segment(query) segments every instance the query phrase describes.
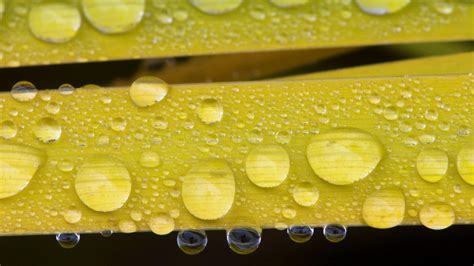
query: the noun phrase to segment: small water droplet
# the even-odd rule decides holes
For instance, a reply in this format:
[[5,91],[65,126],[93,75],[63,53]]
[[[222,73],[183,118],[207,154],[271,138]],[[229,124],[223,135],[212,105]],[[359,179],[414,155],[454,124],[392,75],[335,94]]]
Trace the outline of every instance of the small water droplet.
[[70,95],[74,93],[75,91],[75,87],[70,84],[62,84],[58,89],[58,90],[61,95]]
[[457,156],[457,163],[456,161],[457,169],[459,174],[465,182],[471,185],[474,185],[474,143],[470,143],[466,144],[459,152]]
[[452,13],[454,9],[454,6],[452,2],[448,1],[434,1],[433,4],[433,6],[437,12],[444,15],[448,15]]
[[299,6],[307,4],[310,1],[308,0],[270,0],[271,3],[279,7],[283,8],[287,8]]
[[327,240],[333,243],[337,243],[340,242],[345,239],[347,233],[347,229],[344,225],[336,224],[329,224],[324,226],[323,230],[323,234]]
[[51,114],[57,114],[60,110],[60,105],[57,103],[53,101],[51,102],[49,102],[46,106],[46,108],[45,106],[47,112]]
[[431,148],[430,149],[426,149],[420,152],[417,157],[416,164],[417,170],[420,176],[426,181],[434,183],[439,181],[446,175],[448,168],[448,156],[444,150]]
[[287,233],[291,240],[297,243],[304,243],[310,240],[312,237],[314,233],[314,229],[312,227],[308,226],[289,226],[291,227],[287,228]]
[[62,128],[60,124],[53,118],[49,117],[45,117],[37,121],[37,122],[33,127],[33,132],[38,140],[44,143],[49,143],[53,142],[58,141],[61,136],[62,132]]
[[307,207],[312,206],[318,201],[319,197],[319,191],[315,185],[313,183],[309,182],[300,182],[294,189],[293,194],[293,198],[299,205]]
[[99,233],[104,237],[108,237],[112,236],[113,232],[112,230],[103,230]]
[[289,156],[285,149],[278,145],[259,145],[248,154],[245,165],[247,176],[254,184],[260,187],[275,187],[281,184],[287,177],[289,171],[290,163]]
[[197,114],[203,123],[208,124],[213,124],[218,122],[222,119],[224,111],[222,106],[219,101],[218,101],[214,99],[206,99],[202,101],[197,110]]
[[21,81],[14,84],[14,85],[11,90],[11,94],[14,99],[21,102],[25,102],[33,100],[36,96],[38,92],[36,86],[29,82],[25,81]]
[[118,224],[119,230],[124,233],[133,233],[137,231],[137,227],[134,221],[126,219],[127,220],[120,220]]
[[133,102],[139,107],[144,107],[151,106],[158,102],[162,101],[168,93],[170,87],[164,81],[158,78],[150,76],[146,76],[138,79],[134,81],[129,90],[130,96]]
[[257,230],[250,228],[236,228],[227,232],[227,241],[231,249],[235,252],[242,255],[246,255],[251,253],[255,251],[259,246],[261,242],[261,234]]
[[216,15],[227,13],[237,9],[241,4],[242,4],[243,0],[227,0],[223,1],[209,0],[190,0],[190,1],[194,7],[207,14]]
[[412,0],[355,0],[360,9],[366,13],[373,15],[386,15],[395,13],[399,11],[408,5]]
[[207,245],[208,240],[205,231],[189,230],[186,231],[180,231],[177,236],[177,243],[179,248],[185,253],[189,255],[195,255],[200,253],[204,250]]
[[16,124],[12,121],[8,120],[4,120],[0,125],[0,137],[6,139],[11,139],[15,137],[17,133],[17,128]]
[[281,144],[289,144],[291,140],[291,134],[287,131],[279,131],[275,136],[276,142],[277,142]]
[[115,131],[117,132],[124,131],[126,127],[127,123],[123,118],[119,117],[115,118],[110,121],[110,128]]
[[74,169],[74,165],[71,161],[67,160],[64,160],[58,163],[58,169],[61,171],[65,172],[69,172],[73,170]]
[[73,224],[77,223],[81,220],[82,214],[80,210],[76,209],[67,209],[63,214],[63,216],[66,222]]
[[159,156],[156,152],[150,151],[145,151],[140,155],[139,162],[142,167],[149,168],[153,168],[157,167],[160,163],[160,161],[161,161]]
[[75,247],[79,242],[80,240],[80,235],[76,233],[61,233],[56,235],[56,239],[58,243],[59,243],[61,247],[68,249]]
[[174,230],[175,224],[173,218],[166,214],[159,214],[149,219],[148,224],[152,232],[159,235],[165,235],[170,233]]

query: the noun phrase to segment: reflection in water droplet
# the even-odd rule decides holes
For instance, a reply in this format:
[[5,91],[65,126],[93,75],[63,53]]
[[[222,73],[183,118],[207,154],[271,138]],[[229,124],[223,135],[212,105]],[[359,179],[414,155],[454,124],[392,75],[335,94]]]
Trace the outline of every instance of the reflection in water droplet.
[[310,240],[314,233],[314,229],[312,227],[308,226],[292,226],[287,229],[287,233],[292,241],[296,242],[297,243],[302,243],[306,242]]
[[9,120],[4,120],[0,125],[0,137],[6,139],[10,139],[15,137],[17,133],[17,127],[15,123]]
[[144,107],[151,106],[158,102],[162,101],[167,94],[169,90],[169,86],[162,80],[158,78],[150,76],[146,76],[138,79],[134,81],[129,90],[130,96],[133,102],[139,107]]
[[345,239],[347,233],[347,229],[344,225],[336,224],[329,224],[324,226],[323,230],[323,234],[327,240],[333,243],[336,243],[341,241]]
[[21,102],[25,102],[33,100],[36,96],[38,92],[36,86],[29,82],[25,81],[20,81],[13,85],[12,89],[11,90],[11,94],[14,99]]
[[69,41],[75,37],[78,32],[81,25],[81,16],[79,11],[75,6],[64,3],[41,3],[32,7],[29,13],[28,20],[29,28],[33,35],[39,39],[47,42],[56,43],[64,43]]
[[50,117],[46,117],[41,119],[35,124],[33,128],[33,132],[38,140],[45,143],[49,143],[57,141],[60,137],[62,132],[62,128],[60,124],[54,119]]
[[457,156],[457,168],[458,172],[462,178],[465,182],[471,185],[474,185],[474,143],[469,143],[465,145],[459,152]]
[[80,235],[76,233],[61,233],[56,235],[56,239],[58,243],[59,243],[61,247],[68,249],[75,247],[79,242],[80,240]]
[[207,237],[206,233],[204,231],[188,230],[186,231],[180,231],[177,236],[177,243],[179,248],[185,253],[189,255],[195,255],[202,252],[205,248],[207,245],[208,240]]
[[207,14],[211,14],[216,15],[230,12],[236,9],[242,4],[243,0],[227,0],[223,1],[219,0],[190,0],[193,6],[205,13]]
[[353,128],[336,128],[322,134],[313,136],[307,149],[307,158],[313,170],[319,177],[332,184],[339,185],[348,185],[367,177],[376,167],[382,159],[384,152],[382,144],[372,135],[364,131]]
[[356,0],[356,2],[362,11],[372,15],[385,15],[395,13],[399,11],[408,5],[412,0]]
[[454,223],[455,219],[455,214],[453,209],[450,205],[443,203],[433,203],[428,205],[423,206],[419,213],[420,222],[428,228],[435,230],[441,230],[446,228],[450,226]]
[[280,185],[287,177],[289,171],[290,163],[289,156],[285,149],[278,145],[259,145],[250,152],[247,157],[245,167],[248,178],[256,185],[260,187],[274,187]]
[[365,200],[363,206],[362,215],[364,220],[369,226],[382,229],[394,227],[400,224],[403,220],[405,212],[405,200],[404,196],[400,190],[395,188],[385,188],[371,193]]
[[235,252],[239,254],[244,255],[249,254],[255,251],[259,246],[261,242],[261,234],[257,230],[250,228],[236,228],[227,232],[227,241],[231,249]]
[[446,174],[448,169],[448,156],[445,151],[439,149],[429,148],[431,149],[426,149],[422,151],[418,154],[416,164],[417,170],[419,174],[425,181],[432,182],[437,182],[443,178]]
[[145,0],[107,0],[106,4],[103,0],[81,0],[82,8],[84,14],[91,24],[98,30],[104,33],[110,34],[114,34],[127,32],[135,28],[141,21],[145,12]]
[[201,102],[201,103],[197,110],[197,114],[203,123],[207,124],[211,124],[219,122],[222,118],[224,113],[223,108],[219,101],[218,101],[214,99],[206,99]]

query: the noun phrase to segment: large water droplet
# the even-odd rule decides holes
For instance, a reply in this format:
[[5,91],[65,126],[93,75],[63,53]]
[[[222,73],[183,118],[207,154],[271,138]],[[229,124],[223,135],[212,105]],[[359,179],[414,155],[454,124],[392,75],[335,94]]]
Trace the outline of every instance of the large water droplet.
[[17,127],[15,123],[9,120],[5,120],[0,123],[0,137],[6,139],[10,139],[15,137],[17,133]]
[[174,230],[175,224],[173,218],[166,214],[159,214],[149,219],[148,224],[152,232],[159,235],[165,235],[170,233]]
[[471,185],[474,185],[474,143],[469,143],[465,145],[459,152],[457,156],[457,168],[458,172],[462,178],[465,182]]
[[138,107],[142,107],[151,106],[160,101],[168,94],[169,86],[165,82],[158,78],[150,76],[145,76],[147,77],[142,77],[134,81],[130,88],[130,96],[132,100]]
[[234,176],[232,171],[225,161],[216,159],[203,161],[193,166],[185,176],[182,187],[182,197],[184,205],[191,214],[200,219],[207,220],[214,220],[225,216],[232,206],[235,194],[235,185]]
[[344,225],[336,224],[329,224],[324,226],[323,230],[323,234],[327,240],[333,243],[337,243],[340,242],[345,239],[347,233],[347,229]]
[[369,226],[382,229],[389,228],[399,225],[403,221],[405,210],[405,201],[404,196],[400,190],[393,188],[386,188],[374,192],[367,197],[363,205],[362,214],[364,220]]
[[433,203],[428,205],[423,206],[419,213],[420,222],[428,228],[435,230],[439,230],[444,229],[450,226],[454,223],[455,219],[455,214],[453,209],[450,205],[443,203]]
[[187,230],[189,231],[182,231],[178,233],[177,238],[177,243],[179,248],[185,253],[189,255],[195,255],[202,252],[205,248],[207,244],[208,241],[206,233],[203,231]]
[[201,102],[201,103],[197,110],[197,114],[203,123],[208,124],[212,124],[221,121],[223,114],[224,113],[223,108],[219,101],[218,101],[214,99],[206,99]]
[[245,166],[247,175],[254,184],[260,187],[274,187],[280,185],[287,177],[290,166],[290,162],[288,154],[285,149],[278,145],[272,145],[259,145],[250,152],[247,157]]
[[79,242],[80,240],[80,235],[76,233],[61,233],[56,235],[56,239],[58,243],[59,243],[61,247],[68,249],[75,247]]
[[21,102],[25,102],[33,100],[36,96],[38,92],[36,86],[29,82],[25,81],[21,81],[14,84],[14,85],[11,90],[11,94],[14,99]]
[[431,149],[426,149],[422,151],[418,154],[416,164],[417,170],[420,176],[425,180],[429,182],[437,182],[443,178],[446,174],[448,169],[448,157],[445,151],[439,149],[429,148]]
[[62,128],[60,124],[53,118],[49,117],[45,117],[37,121],[37,122],[33,127],[33,132],[38,140],[45,143],[49,143],[57,141],[60,137],[62,132]]
[[141,21],[144,15],[145,5],[146,0],[106,0],[108,1],[100,0],[82,0],[82,7],[84,14],[91,24],[98,30],[104,33],[110,34],[123,33],[131,30],[137,26]]
[[126,167],[119,161],[111,157],[104,155],[97,155],[87,160],[78,168],[75,180],[75,188],[77,194],[83,203],[93,210],[103,212],[108,212],[116,210],[122,207],[129,197],[131,190],[131,181],[129,173]]
[[231,249],[235,252],[239,254],[244,255],[249,254],[255,251],[259,246],[261,242],[261,234],[257,230],[250,228],[236,228],[227,232],[227,241]]
[[383,145],[372,135],[362,130],[351,128],[338,128],[319,135],[313,136],[307,149],[307,157],[310,164],[315,173],[321,178],[332,184],[339,185],[344,185],[351,184],[368,176],[376,167],[382,158],[384,153]]
[[287,229],[287,233],[291,240],[297,243],[302,243],[306,242],[310,240],[314,233],[314,229],[312,227],[308,226],[292,226]]
[[399,11],[408,5],[412,0],[356,0],[356,2],[361,9],[365,12],[372,15],[385,15],[394,13]]
[[319,191],[318,189],[313,183],[309,182],[300,182],[294,189],[293,194],[293,198],[299,205],[307,207],[312,206],[318,201],[319,197]]
[[0,198],[6,198],[15,195],[24,189],[28,184],[41,165],[46,161],[46,154],[40,150],[26,146],[9,144],[0,144]]
[[64,3],[41,3],[43,4],[34,5],[31,9],[28,18],[28,23],[30,30],[34,36],[43,41],[54,43],[63,43],[68,41],[75,37],[81,25],[81,16],[79,11],[75,6]]
[[236,9],[242,4],[243,0],[224,0],[226,1],[220,0],[190,0],[193,6],[194,6],[198,9],[207,14],[211,14],[216,15],[230,12]]

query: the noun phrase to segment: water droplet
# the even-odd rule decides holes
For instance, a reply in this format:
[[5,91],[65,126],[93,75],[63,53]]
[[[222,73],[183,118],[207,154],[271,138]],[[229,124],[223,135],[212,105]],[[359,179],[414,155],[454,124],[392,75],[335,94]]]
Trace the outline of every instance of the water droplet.
[[0,144],[0,199],[9,197],[17,194],[25,188],[41,165],[46,161],[46,154],[38,149],[20,145],[6,144]]
[[38,140],[44,143],[49,143],[57,141],[61,136],[62,132],[62,128],[60,124],[53,118],[49,117],[45,117],[37,121],[33,128],[33,132]]
[[56,239],[58,243],[59,243],[61,247],[68,249],[75,247],[79,242],[80,240],[80,235],[76,233],[61,233],[56,235]]
[[426,149],[422,151],[418,154],[416,164],[417,170],[419,174],[425,181],[432,182],[437,182],[443,178],[446,174],[448,169],[448,156],[445,151],[439,149],[429,148],[431,149]]
[[454,7],[453,3],[446,1],[434,1],[433,4],[433,6],[437,12],[444,15],[448,15],[452,13],[454,9]]
[[287,177],[289,171],[290,163],[289,156],[285,149],[278,145],[259,145],[248,154],[245,165],[248,178],[256,185],[260,187],[275,187],[281,184]]
[[279,7],[284,8],[294,7],[303,5],[308,3],[310,1],[308,0],[270,0],[271,3]]
[[58,163],[58,169],[64,172],[69,172],[73,170],[74,169],[74,165],[71,161],[65,160],[64,160]]
[[276,142],[277,142],[281,144],[289,144],[291,140],[291,134],[287,131],[279,131],[275,136]]
[[76,209],[69,209],[64,212],[63,216],[66,222],[73,224],[74,224],[80,221],[82,216],[82,214],[80,210]]
[[285,208],[282,210],[282,214],[284,218],[289,219],[294,219],[296,216],[296,210],[291,208]]
[[137,227],[134,221],[126,219],[127,220],[120,220],[118,226],[120,231],[124,233],[133,233],[137,231]]
[[346,185],[351,184],[368,176],[376,167],[382,158],[384,153],[383,145],[372,135],[362,130],[351,128],[337,128],[311,138],[310,143],[307,149],[307,157],[310,164],[316,175],[328,182],[337,185]]
[[0,137],[6,139],[10,139],[15,137],[17,133],[17,127],[15,123],[9,120],[4,120],[0,125]]
[[108,237],[112,236],[113,232],[112,230],[104,230],[99,233],[104,237]]
[[141,221],[143,217],[143,215],[141,211],[137,210],[132,210],[130,213],[130,215],[131,219],[137,222]]
[[142,77],[134,81],[129,90],[130,96],[133,102],[139,107],[144,107],[151,106],[158,102],[162,101],[167,94],[169,90],[169,86],[165,82],[158,78],[150,76],[145,76],[147,77]]
[[419,213],[420,222],[428,228],[435,230],[439,230],[444,229],[452,225],[455,220],[455,216],[453,208],[449,205],[444,203],[434,203],[427,205],[423,206]]
[[369,226],[382,229],[394,227],[400,224],[403,220],[405,209],[405,201],[404,196],[401,191],[395,188],[386,188],[374,192],[367,197],[366,198],[363,205],[362,214],[364,220]]
[[38,91],[35,85],[29,82],[25,81],[21,81],[19,82],[18,82],[12,87],[11,92],[12,97],[16,100],[21,102],[25,102],[33,100],[36,96],[38,92]]
[[309,182],[300,182],[294,189],[293,194],[293,198],[299,205],[307,207],[312,206],[318,201],[319,197],[319,191],[315,185],[313,183]]
[[75,89],[75,87],[69,84],[62,84],[58,89],[58,90],[61,95],[70,95],[74,93]]
[[383,114],[384,118],[390,121],[398,119],[398,112],[396,108],[392,106],[393,107],[389,107],[385,108]]
[[436,121],[438,118],[438,112],[434,109],[430,109],[426,111],[424,115],[425,119],[429,120],[430,121]]
[[251,253],[255,251],[259,246],[261,242],[261,234],[257,230],[250,228],[236,228],[227,232],[227,241],[231,249],[235,252],[242,255],[246,255]]
[[165,129],[168,127],[168,123],[163,117],[159,116],[157,117],[155,117],[152,121],[152,126],[156,129],[164,130]]
[[471,185],[474,185],[474,143],[469,143],[465,145],[459,152],[457,156],[457,163],[456,161],[457,169],[459,174],[465,182]]
[[194,216],[200,219],[207,220],[214,220],[225,216],[232,206],[235,194],[235,185],[234,176],[232,171],[225,161],[216,159],[203,161],[193,166],[189,171],[185,177],[182,186],[182,196],[183,202],[188,211]]
[[145,7],[145,0],[109,0],[104,4],[103,0],[82,0],[82,7],[84,14],[91,24],[98,30],[104,33],[110,34],[114,34],[127,32],[135,28],[141,21],[144,15]]
[[60,110],[60,105],[58,103],[54,102],[49,102],[46,106],[46,111],[51,114],[57,114]]
[[241,4],[242,4],[243,0],[228,0],[224,1],[218,0],[190,0],[193,6],[205,13],[215,15],[227,13],[237,9]]
[[219,101],[218,101],[214,99],[206,99],[201,102],[201,103],[197,110],[197,114],[203,123],[207,124],[211,124],[219,122],[222,119],[223,115],[223,108]]
[[356,2],[362,11],[372,15],[383,15],[392,14],[397,12],[407,6],[412,0],[356,0]]
[[81,16],[79,11],[75,6],[64,3],[41,3],[43,4],[33,5],[29,13],[28,20],[29,29],[35,37],[46,42],[57,43],[64,43],[69,41],[75,37],[78,32],[81,25]]
[[340,242],[345,239],[347,233],[347,229],[344,225],[336,224],[329,224],[324,226],[323,230],[323,234],[327,240],[333,243],[337,243]]
[[435,142],[436,140],[436,136],[431,134],[420,134],[418,138],[421,143],[426,144],[431,144]]
[[250,132],[248,137],[248,141],[253,144],[257,144],[261,142],[263,139],[262,132],[260,130],[256,129],[251,131]]
[[144,151],[140,156],[140,157],[139,161],[140,165],[146,168],[152,168],[157,167],[160,163],[160,159],[159,155],[155,152],[151,151]]
[[125,130],[127,123],[123,118],[119,117],[118,117],[116,118],[115,118],[110,121],[110,125],[111,129],[117,132],[119,132]]
[[287,228],[287,233],[291,240],[297,243],[304,243],[310,240],[314,233],[314,229],[312,227],[308,226],[289,226],[291,227]]
[[182,231],[178,233],[177,238],[177,243],[179,248],[185,253],[189,255],[195,255],[200,253],[204,250],[207,245],[208,240],[207,237],[206,233],[203,231],[190,230],[186,231]]
[[148,224],[152,232],[159,235],[165,235],[171,233],[174,229],[175,226],[173,218],[166,214],[159,214],[149,219]]
[[119,161],[111,157],[104,155],[96,155],[87,160],[78,168],[75,180],[75,189],[77,194],[83,203],[90,208],[96,211],[104,212],[108,212],[116,210],[122,207],[129,197],[131,190],[131,179],[127,168]]

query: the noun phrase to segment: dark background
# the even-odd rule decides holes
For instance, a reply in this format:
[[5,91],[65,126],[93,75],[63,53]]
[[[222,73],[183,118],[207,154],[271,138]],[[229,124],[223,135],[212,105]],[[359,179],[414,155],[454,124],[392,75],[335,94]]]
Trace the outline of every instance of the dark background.
[[[258,250],[252,254],[244,256],[236,254],[227,247],[224,230],[208,232],[209,242],[203,253],[195,256],[186,255],[176,246],[176,232],[166,236],[159,236],[149,233],[115,234],[108,238],[95,234],[82,234],[80,243],[74,249],[62,249],[53,235],[39,236],[8,236],[0,237],[0,266],[21,265],[62,265],[66,266],[81,265],[231,265],[373,265],[474,265],[474,225],[457,225],[441,231],[435,231],[419,226],[404,226],[386,230],[379,230],[366,227],[349,228],[347,238],[342,242],[335,244],[329,242],[323,237],[321,228],[316,228],[314,237],[308,242],[303,244],[293,243],[287,236],[285,231],[263,230],[262,243]],[[134,74],[143,63],[139,60],[124,61],[0,69],[0,91],[8,91],[15,82],[25,80],[33,82],[39,89],[48,88],[56,88],[63,83],[70,83],[76,86],[92,83],[107,86],[117,79],[126,79]],[[472,51],[473,43],[399,45],[395,46],[377,46],[366,48],[338,57],[293,69],[276,75],[280,76],[402,59],[467,51]],[[164,60],[154,60],[150,72],[185,62],[191,59],[184,57]]]

